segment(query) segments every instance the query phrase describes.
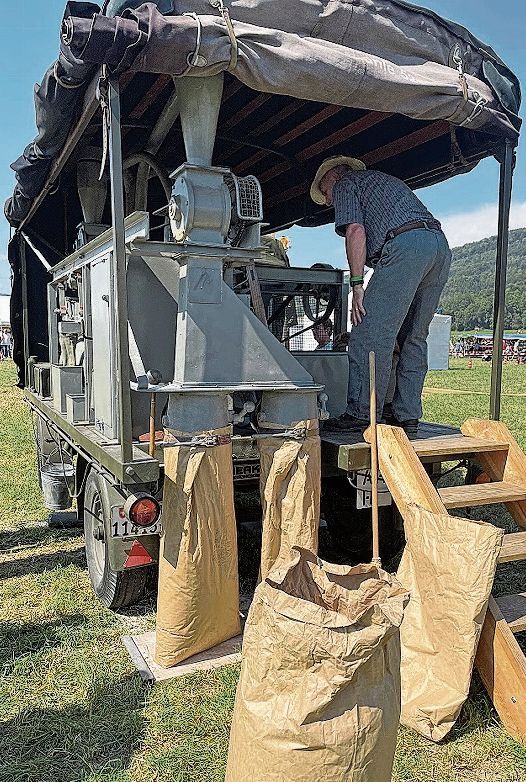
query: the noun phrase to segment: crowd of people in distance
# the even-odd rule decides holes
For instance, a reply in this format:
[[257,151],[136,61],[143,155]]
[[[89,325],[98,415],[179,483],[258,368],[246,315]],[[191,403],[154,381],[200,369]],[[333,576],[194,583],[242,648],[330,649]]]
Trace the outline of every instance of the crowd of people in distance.
[[[450,344],[450,354],[457,358],[464,357],[474,358],[478,357],[484,360],[491,360],[493,342],[491,338],[487,337],[468,336],[466,337],[458,337],[456,341]],[[503,342],[503,359],[506,361],[515,361],[519,364],[526,364],[526,339],[505,339]]]
[[12,359],[13,347],[13,340],[12,335],[10,331],[6,329],[2,329],[0,332],[0,360]]

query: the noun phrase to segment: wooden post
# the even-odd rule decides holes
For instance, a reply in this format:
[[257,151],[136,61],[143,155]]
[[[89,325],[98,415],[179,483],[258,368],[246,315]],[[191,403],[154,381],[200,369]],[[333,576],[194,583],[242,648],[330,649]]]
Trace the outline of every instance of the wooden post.
[[155,456],[156,424],[156,394],[151,392],[150,403],[149,433],[149,454],[152,458]]
[[379,548],[379,520],[378,497],[378,451],[377,428],[376,381],[375,352],[370,351],[369,356],[370,398],[370,435],[371,457],[371,480],[372,520],[372,563],[380,567],[381,563]]

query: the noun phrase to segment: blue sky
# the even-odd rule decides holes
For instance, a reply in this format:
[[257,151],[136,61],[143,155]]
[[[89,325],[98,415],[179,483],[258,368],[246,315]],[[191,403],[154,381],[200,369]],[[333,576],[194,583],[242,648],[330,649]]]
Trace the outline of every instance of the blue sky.
[[[17,3],[6,0],[2,4],[2,25],[0,29],[0,78],[3,109],[0,127],[0,196],[2,204],[12,189],[13,174],[9,166],[35,134],[33,102],[33,87],[57,55],[59,26],[66,0],[23,0]],[[472,173],[420,191],[419,195],[436,216],[443,220],[451,244],[456,245],[494,234],[496,230],[496,207],[498,167],[494,160],[483,161]],[[526,94],[526,45],[524,41],[526,25],[526,5],[523,0],[503,0],[498,4],[474,0],[430,0],[426,2],[422,3],[444,16],[465,25],[477,36],[491,45],[517,74]],[[292,229],[286,233],[292,240],[292,261],[307,266],[316,261],[330,262],[339,266],[344,265],[343,244],[330,227],[318,229]],[[526,226],[526,155],[519,146],[518,166],[516,171],[511,223],[513,227]],[[9,272],[5,257],[9,228],[5,220],[0,217],[0,292],[9,292]]]

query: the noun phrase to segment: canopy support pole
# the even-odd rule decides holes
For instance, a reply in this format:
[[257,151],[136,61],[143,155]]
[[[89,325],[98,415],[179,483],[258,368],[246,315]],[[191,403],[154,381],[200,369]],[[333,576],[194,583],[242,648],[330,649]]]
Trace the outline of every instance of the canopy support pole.
[[503,341],[505,321],[505,304],[510,211],[512,187],[514,154],[514,147],[511,141],[506,141],[503,158],[500,163],[499,200],[498,227],[493,316],[493,341],[492,364],[490,399],[490,419],[499,420],[501,404],[503,350]]
[[116,376],[118,396],[118,433],[122,461],[127,464],[133,460],[129,364],[128,317],[126,273],[126,254],[124,220],[125,215],[124,200],[121,126],[120,92],[118,79],[111,77],[108,81],[109,138],[109,148],[113,242],[113,261],[115,306],[117,367]]

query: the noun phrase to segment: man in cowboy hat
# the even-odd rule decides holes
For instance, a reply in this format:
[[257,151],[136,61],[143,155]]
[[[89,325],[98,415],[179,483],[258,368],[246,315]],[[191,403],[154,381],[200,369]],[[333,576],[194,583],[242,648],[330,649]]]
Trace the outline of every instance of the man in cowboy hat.
[[[427,368],[427,338],[429,327],[448,277],[452,253],[439,224],[406,184],[392,176],[376,171],[367,171],[362,161],[346,156],[328,158],[319,168],[311,187],[311,196],[315,203],[335,207],[335,231],[344,238],[352,285],[352,328],[349,345],[349,372],[348,405],[345,414],[326,422],[325,429],[340,431],[363,431],[368,425],[369,409],[368,355],[371,350],[376,353],[378,410],[381,417],[391,372],[393,352],[397,341],[400,351],[396,372],[396,387],[388,422],[403,427],[409,436],[416,436],[419,420],[422,414],[421,395]],[[364,293],[363,278],[365,265],[375,268],[374,273]]]

